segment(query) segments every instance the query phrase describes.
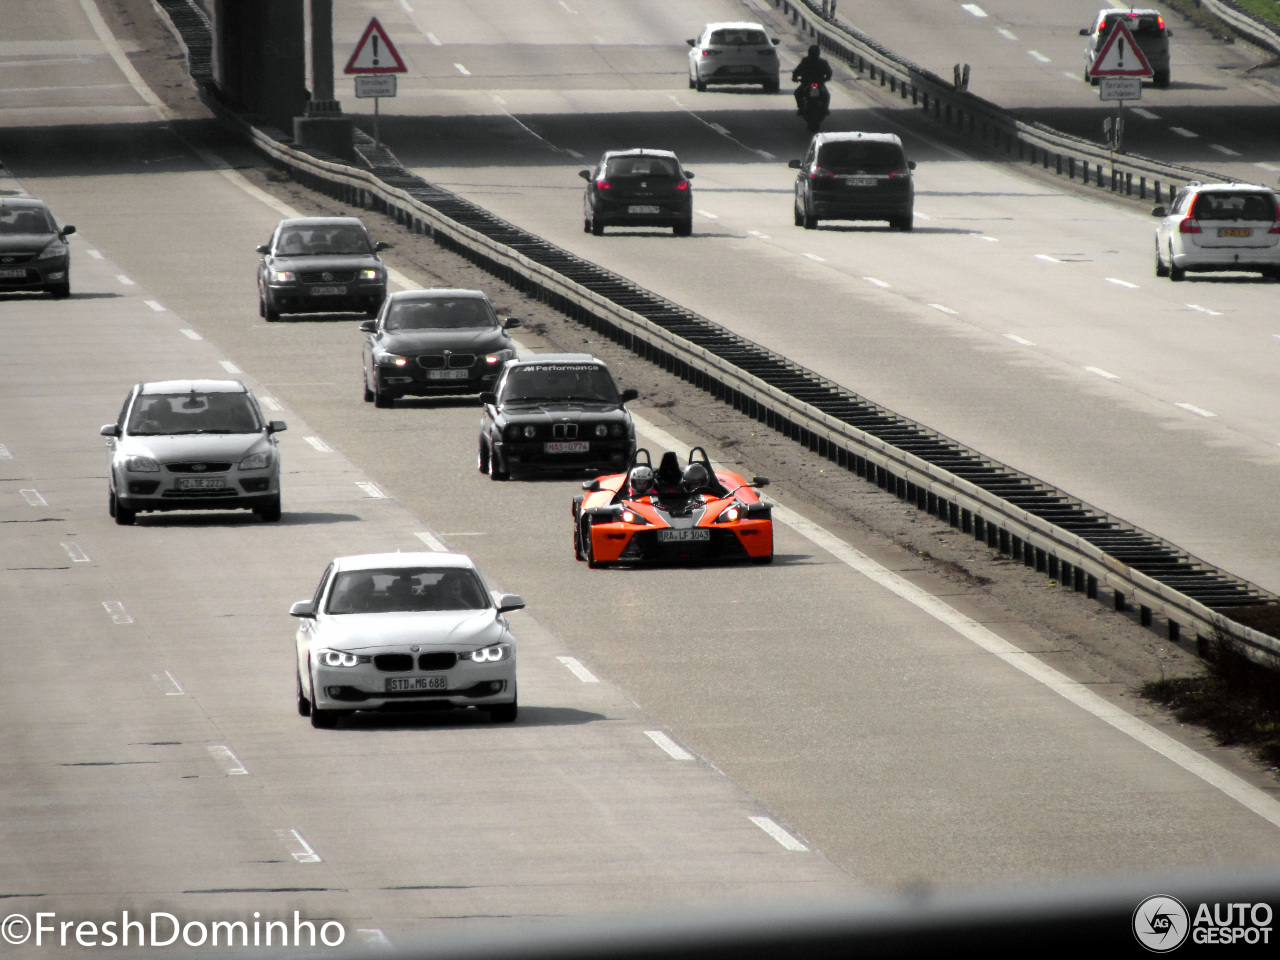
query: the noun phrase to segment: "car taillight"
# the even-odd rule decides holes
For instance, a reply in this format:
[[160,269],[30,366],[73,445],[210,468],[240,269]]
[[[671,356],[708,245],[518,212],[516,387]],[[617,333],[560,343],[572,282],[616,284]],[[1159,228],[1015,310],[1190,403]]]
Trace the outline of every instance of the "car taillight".
[[1202,231],[1198,221],[1188,217],[1180,221],[1179,226],[1179,232],[1182,234],[1200,234]]
[[702,52],[702,56],[706,57],[707,56],[718,55],[721,51],[717,50],[705,49]]
[[675,189],[679,191],[686,191],[690,188],[687,180],[679,180],[675,185]]
[[597,188],[601,190],[605,190],[610,189],[610,184],[608,180],[601,178],[596,181]]
[[1280,234],[1280,204],[1277,204],[1276,221],[1268,231],[1268,235],[1273,235]]
[[1157,16],[1157,24],[1158,30],[1162,31],[1166,28],[1162,16]]
[[909,171],[890,171],[887,175],[889,179],[901,178],[905,177],[909,175]]
[[809,179],[829,179],[833,177],[832,173],[820,167],[815,166],[809,174]]

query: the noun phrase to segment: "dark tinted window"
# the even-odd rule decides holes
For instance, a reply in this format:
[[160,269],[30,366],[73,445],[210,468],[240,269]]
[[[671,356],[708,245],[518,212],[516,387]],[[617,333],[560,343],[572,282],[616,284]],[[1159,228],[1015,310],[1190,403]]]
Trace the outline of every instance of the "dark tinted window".
[[415,569],[391,568],[393,569],[346,571],[336,575],[326,611],[335,615],[373,613],[477,610],[490,608],[489,596],[473,572],[466,569],[419,568]]
[[139,394],[130,415],[128,433],[135,435],[172,435],[214,433],[258,433],[263,427],[254,405],[246,393],[202,393],[193,391],[185,394]]
[[366,255],[372,252],[368,237],[360,227],[352,225],[290,226],[282,230],[278,239],[275,251],[277,255],[289,256],[302,255]]
[[732,28],[713,31],[709,40],[709,45],[742,46],[769,45],[768,37],[763,31],[751,29]]
[[675,178],[681,175],[678,164],[670,158],[637,156],[633,157],[616,157],[609,160],[606,167],[606,178],[615,178],[631,176],[664,177]]
[[1117,22],[1123,22],[1133,37],[1157,37],[1165,35],[1158,16],[1152,15],[1135,16],[1117,15],[1107,17],[1102,31],[1104,35],[1109,34]]
[[580,364],[566,363],[522,366],[512,370],[507,378],[501,397],[503,402],[525,400],[578,399],[617,403],[620,397],[615,384],[607,369],[596,364]]
[[0,235],[31,234],[46,234],[56,232],[56,227],[47,210],[39,207],[14,207],[0,204]]
[[498,320],[487,301],[476,298],[433,298],[397,300],[391,304],[384,322],[384,330],[391,332],[414,330],[476,328],[490,328],[498,326]]
[[1275,196],[1253,192],[1229,193],[1225,192],[1201,193],[1196,199],[1194,206],[1194,216],[1201,220],[1235,220],[1272,221],[1276,219],[1277,210]]
[[817,157],[817,165],[831,172],[886,172],[900,170],[906,167],[905,155],[900,145],[882,141],[837,141],[821,144]]

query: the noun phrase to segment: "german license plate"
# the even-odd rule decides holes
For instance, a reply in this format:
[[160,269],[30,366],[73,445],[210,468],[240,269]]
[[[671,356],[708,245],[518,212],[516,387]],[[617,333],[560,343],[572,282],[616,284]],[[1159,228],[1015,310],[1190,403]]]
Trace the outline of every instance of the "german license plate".
[[728,68],[728,72],[734,74],[749,74],[755,71],[751,65],[741,65],[739,66],[732,66]]
[[178,490],[196,490],[221,489],[225,487],[225,477],[200,477],[198,478],[180,478],[175,482]]
[[657,531],[657,537],[660,542],[706,541],[710,539],[710,530],[703,528],[690,528],[688,529],[666,529]]
[[658,214],[661,208],[657,205],[630,205],[627,212],[634,214]]
[[447,690],[447,677],[441,676],[428,676],[426,677],[391,678],[386,680],[386,692],[422,691]]
[[584,453],[589,452],[589,441],[554,441],[544,443],[544,450],[546,454]]
[[468,378],[470,370],[464,369],[435,369],[428,371],[428,379],[437,380],[464,380]]
[[1252,228],[1220,228],[1217,234],[1221,237],[1227,237],[1248,238],[1252,236]]
[[345,295],[348,287],[340,285],[334,285],[332,286],[313,286],[309,289],[309,293],[313,296],[332,296]]
[[846,180],[848,187],[871,187],[875,186],[877,182],[874,177],[851,177]]
[[26,276],[26,269],[15,269],[8,268],[4,269],[0,269],[0,278],[21,278]]

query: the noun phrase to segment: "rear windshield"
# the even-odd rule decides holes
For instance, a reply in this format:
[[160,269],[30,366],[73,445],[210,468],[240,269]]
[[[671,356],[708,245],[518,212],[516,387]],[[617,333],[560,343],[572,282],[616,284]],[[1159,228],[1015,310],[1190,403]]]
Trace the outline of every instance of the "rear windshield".
[[467,569],[418,568],[414,569],[392,568],[341,572],[335,578],[328,602],[327,612],[334,615],[376,613],[480,610],[490,607],[490,599],[475,574]]
[[905,155],[900,145],[881,141],[838,141],[826,143],[820,146],[816,162],[818,166],[834,173],[847,172],[886,172],[900,170],[906,167]]
[[533,366],[521,366],[512,370],[506,381],[501,398],[502,402],[550,400],[584,400],[613,403],[619,402],[620,396],[612,377],[607,369],[595,364],[566,364],[540,364]]
[[1124,22],[1131,35],[1136,37],[1153,36],[1163,36],[1164,32],[1159,16],[1153,15],[1131,16],[1124,14],[1106,17],[1102,33],[1107,34],[1112,30],[1117,22]]
[[0,206],[0,235],[33,234],[46,234],[56,232],[56,227],[47,210],[39,207],[16,207]]
[[733,28],[713,31],[709,40],[709,44],[727,46],[746,46],[769,45],[768,36],[762,31],[753,29]]
[[134,436],[159,435],[257,433],[264,427],[255,406],[246,393],[205,393],[194,391],[180,394],[144,394],[137,397],[130,415],[127,431]]
[[320,255],[366,255],[372,252],[368,237],[360,227],[343,225],[318,225],[320,226],[291,227],[281,230],[274,253],[281,256]]
[[1254,193],[1235,193],[1215,192],[1199,194],[1195,199],[1193,215],[1199,220],[1229,220],[1274,221],[1277,214],[1276,199],[1273,195]]
[[423,330],[474,328],[492,328],[498,326],[498,319],[487,301],[473,298],[452,298],[412,299],[393,302],[382,326],[388,332]]
[[605,178],[615,178],[631,176],[661,177],[676,178],[682,176],[678,166],[674,160],[664,157],[652,157],[635,156],[610,158],[606,166]]

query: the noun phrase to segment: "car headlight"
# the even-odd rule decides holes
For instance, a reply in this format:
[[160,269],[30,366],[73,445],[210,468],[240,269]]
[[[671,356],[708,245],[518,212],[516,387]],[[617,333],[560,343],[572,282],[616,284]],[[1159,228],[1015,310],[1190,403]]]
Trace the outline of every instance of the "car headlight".
[[38,259],[50,259],[65,256],[69,249],[66,243],[59,239],[54,239],[40,254]]
[[641,514],[635,511],[624,509],[620,515],[622,522],[635,525],[649,525],[650,521]]
[[506,659],[511,655],[512,649],[510,645],[505,643],[500,643],[473,651],[467,656],[475,662],[481,663],[498,662]]
[[601,423],[596,425],[593,432],[596,437],[603,438],[607,436],[608,432],[608,425],[604,423]]
[[280,283],[295,282],[297,277],[293,271],[270,271],[270,278],[272,282]]
[[400,368],[405,367],[408,363],[408,359],[402,356],[390,354],[378,354],[377,361],[380,365],[393,366]]
[[502,349],[504,350],[495,351],[486,355],[485,360],[486,364],[491,365],[495,365],[506,362],[515,356],[515,351],[511,349]]
[[268,468],[272,462],[272,456],[270,451],[264,451],[251,454],[242,459],[239,464],[239,468],[243,470],[258,470]]
[[738,520],[742,517],[744,512],[737,504],[725,508],[717,517],[715,522],[719,523],[726,522],[734,522]]
[[157,461],[153,458],[141,456],[131,456],[126,459],[125,464],[126,469],[130,472],[160,472],[160,467]]
[[609,425],[609,434],[613,437],[619,437],[623,435],[624,431],[623,425],[619,423],[613,423]]
[[505,433],[508,439],[515,439],[519,437],[521,433],[521,427],[516,424],[509,424],[505,429]]
[[322,666],[348,668],[370,662],[370,657],[329,649],[325,649],[318,652],[317,659]]
[[366,269],[359,272],[359,279],[364,280],[376,280],[380,279],[380,271],[376,269]]
[[531,439],[535,437],[537,433],[537,429],[534,425],[530,424],[523,427],[523,434],[526,439]]

